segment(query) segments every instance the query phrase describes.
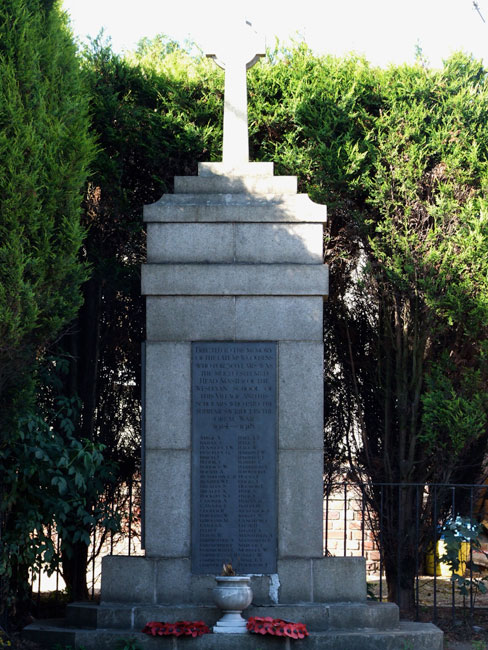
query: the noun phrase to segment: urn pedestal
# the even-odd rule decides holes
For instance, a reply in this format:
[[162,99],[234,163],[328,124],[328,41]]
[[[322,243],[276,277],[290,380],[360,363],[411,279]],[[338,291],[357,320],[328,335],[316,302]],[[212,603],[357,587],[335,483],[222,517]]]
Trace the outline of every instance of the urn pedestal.
[[213,590],[214,601],[219,608],[223,611],[223,615],[217,622],[213,629],[213,633],[221,633],[242,634],[247,633],[246,620],[241,616],[241,612],[251,604],[253,596],[250,584],[250,577],[238,576],[216,576],[217,585]]

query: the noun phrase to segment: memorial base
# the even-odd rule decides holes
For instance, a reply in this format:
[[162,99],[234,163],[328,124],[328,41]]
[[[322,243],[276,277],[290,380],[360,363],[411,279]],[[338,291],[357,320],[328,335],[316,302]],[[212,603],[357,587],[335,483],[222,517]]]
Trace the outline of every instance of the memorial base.
[[[444,634],[434,625],[399,621],[399,610],[395,604],[366,601],[365,563],[363,558],[328,557],[307,559],[283,559],[278,561],[279,573],[273,576],[252,576],[253,604],[242,612],[243,617],[269,617],[306,624],[310,636],[298,642],[303,650],[402,650],[409,647],[418,650],[442,650]],[[108,556],[103,559],[101,604],[81,603],[69,605],[66,619],[62,621],[47,621],[31,624],[24,630],[25,638],[34,641],[47,650],[57,643],[62,646],[82,647],[86,650],[112,650],[121,639],[134,639],[142,650],[184,650],[188,645],[188,638],[152,637],[140,632],[149,621],[175,622],[180,620],[205,622],[210,629],[216,625],[222,612],[213,604],[214,575],[191,575],[189,559]],[[234,650],[237,642],[240,650],[289,650],[289,639],[257,634],[222,633],[217,630],[191,640],[191,646],[197,650]]]
[[[141,650],[188,650],[190,644],[193,650],[259,650],[289,650],[293,643],[290,639],[258,634],[232,634],[210,633],[197,638],[153,637],[141,633],[142,626],[149,620],[198,620],[205,620],[210,627],[219,616],[217,609],[209,607],[182,608],[177,606],[169,607],[139,606],[116,604],[97,605],[86,603],[69,605],[67,621],[46,621],[32,624],[23,630],[25,638],[34,641],[47,650],[51,650],[53,645],[82,647],[86,650],[113,650],[122,641],[133,640]],[[443,646],[443,632],[431,624],[398,621],[398,607],[388,603],[357,604],[348,602],[331,604],[300,604],[269,607],[250,607],[244,616],[268,616],[306,623],[310,636],[297,642],[302,650],[403,650],[410,648],[417,650],[441,650]]]
[[[105,556],[102,562],[101,601],[140,604],[169,605],[177,603],[181,605],[214,605],[215,574],[192,574],[190,557],[182,558]],[[279,558],[277,564],[278,572],[274,574],[251,575],[250,585],[252,590],[254,604],[264,606],[295,602],[366,602],[366,579],[365,560],[361,557],[320,557],[316,558]]]

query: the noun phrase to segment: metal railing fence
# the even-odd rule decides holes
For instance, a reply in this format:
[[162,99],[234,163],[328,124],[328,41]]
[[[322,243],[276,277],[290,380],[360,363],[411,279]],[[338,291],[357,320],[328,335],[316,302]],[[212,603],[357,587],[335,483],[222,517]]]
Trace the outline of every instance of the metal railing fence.
[[[459,610],[472,619],[475,607],[488,608],[488,597],[484,594],[488,571],[488,539],[484,533],[483,521],[488,521],[488,486],[476,484],[443,484],[353,483],[345,481],[324,485],[324,551],[325,555],[362,556],[367,559],[369,594],[380,601],[387,600],[392,591],[398,595],[411,585],[415,615],[418,620],[421,608],[432,608],[432,621],[437,622],[439,609],[449,607],[454,621]],[[447,545],[444,537],[458,540],[460,554],[457,562],[446,562]],[[386,580],[387,570],[391,573]]]

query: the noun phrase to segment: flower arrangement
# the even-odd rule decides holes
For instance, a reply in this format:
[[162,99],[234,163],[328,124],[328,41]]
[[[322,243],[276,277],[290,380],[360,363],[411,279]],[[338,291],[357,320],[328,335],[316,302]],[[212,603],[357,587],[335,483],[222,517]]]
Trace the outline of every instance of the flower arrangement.
[[247,622],[247,630],[253,633],[265,635],[266,634],[283,637],[285,636],[296,639],[302,639],[309,635],[305,624],[301,623],[294,623],[279,619],[274,619],[271,617],[250,617]]
[[159,622],[153,621],[147,623],[141,632],[154,636],[163,636],[170,635],[178,637],[185,636],[197,637],[210,632],[210,630],[203,621],[178,621],[174,623]]

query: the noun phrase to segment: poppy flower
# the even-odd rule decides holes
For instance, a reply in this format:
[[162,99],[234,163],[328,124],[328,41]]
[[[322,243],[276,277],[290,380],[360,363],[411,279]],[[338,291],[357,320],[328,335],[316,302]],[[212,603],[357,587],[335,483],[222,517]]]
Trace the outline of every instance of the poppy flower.
[[178,621],[174,623],[160,622],[151,621],[147,623],[141,632],[154,636],[158,635],[163,636],[170,635],[178,637],[183,636],[190,636],[194,638],[210,632],[208,626],[202,621]]
[[281,637],[286,636],[290,638],[299,639],[305,638],[309,634],[304,623],[294,623],[280,619],[274,619],[271,617],[250,617],[247,622],[246,626],[249,631],[253,633],[263,634],[267,634]]

